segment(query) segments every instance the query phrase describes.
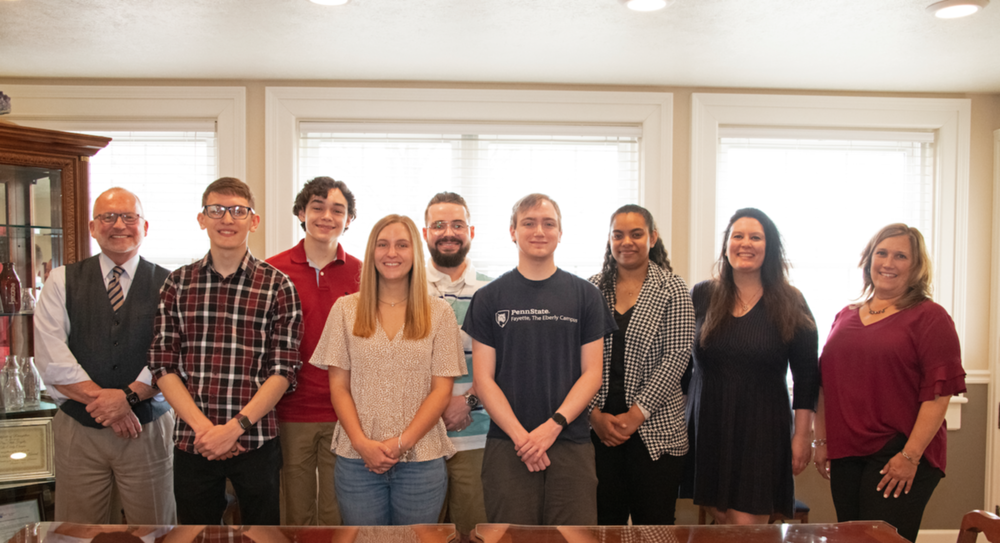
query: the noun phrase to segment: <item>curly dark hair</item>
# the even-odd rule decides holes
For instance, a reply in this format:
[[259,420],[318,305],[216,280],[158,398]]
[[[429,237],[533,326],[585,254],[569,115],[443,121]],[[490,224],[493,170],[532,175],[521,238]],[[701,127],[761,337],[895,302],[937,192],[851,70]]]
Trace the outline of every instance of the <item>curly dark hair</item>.
[[[341,192],[347,202],[347,215],[352,222],[356,217],[356,208],[355,197],[343,181],[338,181],[326,176],[319,176],[307,182],[300,191],[296,197],[293,207],[293,214],[297,217],[300,212],[305,211],[312,197],[326,198],[330,190],[337,189]],[[305,222],[299,223],[304,231],[305,229]]]
[[[599,289],[607,296],[614,291],[617,278],[618,265],[612,254],[610,238],[607,243],[599,285]],[[634,213],[642,215],[649,234],[658,233],[656,225],[651,213],[644,207],[634,204],[628,204],[617,209],[611,216],[609,228],[613,228],[615,219],[620,214]],[[658,237],[656,242],[649,252],[649,260],[666,271],[673,272],[662,238]]]

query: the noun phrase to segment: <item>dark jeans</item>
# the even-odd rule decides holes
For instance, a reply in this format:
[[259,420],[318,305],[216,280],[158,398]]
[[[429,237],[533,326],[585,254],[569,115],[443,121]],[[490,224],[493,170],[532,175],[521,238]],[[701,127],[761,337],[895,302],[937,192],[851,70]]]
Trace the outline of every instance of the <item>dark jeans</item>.
[[591,437],[594,445],[598,485],[597,489],[598,521],[599,525],[625,525],[631,515],[633,525],[673,525],[675,521],[675,508],[679,487],[685,464],[685,457],[666,454],[654,461],[638,433],[633,434],[625,443],[616,447],[606,447],[592,430]]
[[907,440],[906,435],[900,434],[890,440],[878,453],[864,457],[849,457],[831,461],[831,491],[839,522],[862,520],[882,520],[896,527],[901,536],[911,541],[916,540],[924,510],[935,488],[944,474],[939,470],[922,461],[919,466],[909,494],[902,493],[895,499],[892,494],[887,498],[883,498],[884,490],[878,492],[876,488],[884,475],[879,473],[892,457],[901,451]]
[[242,523],[246,525],[280,525],[279,489],[282,460],[279,438],[274,438],[259,448],[226,460],[210,461],[201,456],[174,449],[174,490],[179,524],[192,525],[220,525],[227,505],[226,496],[226,478],[232,482],[239,504]]

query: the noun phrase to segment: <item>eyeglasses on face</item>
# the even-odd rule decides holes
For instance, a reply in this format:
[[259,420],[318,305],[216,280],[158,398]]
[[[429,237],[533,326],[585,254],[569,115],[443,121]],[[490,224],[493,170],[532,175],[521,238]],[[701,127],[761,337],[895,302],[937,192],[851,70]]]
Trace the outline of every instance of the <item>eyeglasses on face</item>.
[[248,206],[235,205],[233,206],[225,206],[214,204],[216,205],[205,205],[203,208],[203,213],[208,217],[212,219],[222,219],[227,211],[228,211],[233,219],[244,219],[254,212],[252,208]]
[[439,233],[443,232],[449,228],[456,233],[462,233],[467,229],[467,225],[461,221],[454,221],[450,223],[443,221],[437,221],[430,224],[430,229],[435,232]]
[[134,213],[118,213],[110,212],[94,216],[96,219],[106,224],[115,224],[120,217],[124,225],[135,225],[141,217],[141,215]]

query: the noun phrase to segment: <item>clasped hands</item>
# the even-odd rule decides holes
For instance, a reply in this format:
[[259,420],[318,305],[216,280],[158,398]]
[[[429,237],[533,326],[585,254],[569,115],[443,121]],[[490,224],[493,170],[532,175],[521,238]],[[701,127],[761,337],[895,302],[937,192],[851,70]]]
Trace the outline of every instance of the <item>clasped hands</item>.
[[449,401],[449,403],[442,417],[448,431],[461,431],[467,428],[472,423],[471,412],[471,408],[467,403],[464,395],[454,395]]
[[211,425],[195,430],[195,437],[194,446],[195,452],[210,460],[226,460],[246,451],[246,448],[238,443],[238,438],[242,435],[243,430],[234,418],[222,425]]
[[632,409],[617,416],[605,413],[596,408],[591,411],[590,420],[593,429],[603,444],[608,447],[618,446],[626,442],[637,430],[643,421],[641,414],[637,417]]
[[550,418],[530,432],[519,438],[515,438],[514,443],[516,452],[522,462],[526,465],[530,472],[544,471],[551,463],[546,451],[552,446],[563,428]]
[[352,444],[361,457],[369,471],[378,474],[383,474],[391,468],[398,462],[404,451],[400,449],[401,441],[401,437],[393,437],[382,441],[378,441],[365,438],[363,443]]
[[137,438],[142,429],[141,424],[128,403],[124,391],[117,389],[100,389],[95,392],[86,392],[93,400],[86,407],[87,412],[94,418],[96,422],[106,427],[111,427],[119,438]]

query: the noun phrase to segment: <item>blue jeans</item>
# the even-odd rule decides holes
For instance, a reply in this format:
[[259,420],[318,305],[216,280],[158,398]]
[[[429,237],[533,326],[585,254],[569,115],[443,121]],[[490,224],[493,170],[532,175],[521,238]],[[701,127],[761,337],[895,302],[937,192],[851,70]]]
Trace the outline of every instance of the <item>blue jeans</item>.
[[447,487],[447,472],[444,458],[421,462],[400,462],[383,474],[372,473],[365,466],[363,460],[346,458],[338,456],[335,465],[334,484],[344,525],[360,526],[371,525],[403,525],[429,523],[436,523],[445,498]]

